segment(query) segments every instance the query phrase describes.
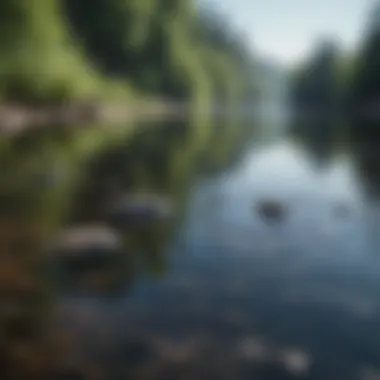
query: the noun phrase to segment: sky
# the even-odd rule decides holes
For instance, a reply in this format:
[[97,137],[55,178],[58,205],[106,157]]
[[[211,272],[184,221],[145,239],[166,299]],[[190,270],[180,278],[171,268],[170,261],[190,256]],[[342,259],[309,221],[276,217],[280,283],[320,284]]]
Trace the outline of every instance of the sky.
[[273,58],[286,65],[295,63],[307,55],[312,48],[314,43],[321,37],[332,37],[340,43],[343,50],[352,50],[360,40],[370,10],[375,0],[198,0],[203,5],[212,4],[228,16],[230,22],[240,30],[247,38],[250,47],[265,58]]

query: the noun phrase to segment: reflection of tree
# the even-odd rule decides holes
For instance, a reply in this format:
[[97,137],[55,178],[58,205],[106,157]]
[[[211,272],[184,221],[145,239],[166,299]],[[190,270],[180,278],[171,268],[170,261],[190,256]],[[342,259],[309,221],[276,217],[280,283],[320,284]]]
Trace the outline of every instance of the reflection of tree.
[[[145,190],[171,196],[178,212],[175,218],[145,227],[119,231],[125,242],[124,260],[116,265],[87,272],[72,279],[71,288],[84,289],[96,294],[113,295],[122,290],[133,280],[136,269],[142,266],[151,273],[161,274],[165,271],[167,248],[174,230],[181,218],[186,196],[192,182],[203,169],[205,161],[209,161],[217,168],[222,168],[239,149],[240,144],[245,140],[246,130],[227,125],[222,130],[215,126],[215,134],[203,132],[201,127],[193,127],[185,122],[181,124],[170,124],[141,129],[132,136],[104,141],[100,132],[87,132],[33,133],[1,142],[0,149],[1,166],[0,191],[0,335],[4,337],[0,350],[0,359],[11,363],[10,374],[23,371],[19,378],[43,378],[42,373],[53,359],[45,353],[49,348],[44,332],[48,332],[44,323],[49,319],[56,282],[62,277],[51,278],[50,259],[47,255],[46,244],[62,226],[77,222],[84,223],[103,220],[108,202],[116,194]],[[59,347],[63,342],[57,341]]]
[[140,229],[134,228],[122,231],[129,243],[133,240],[133,248],[128,248],[146,263],[147,267],[153,269],[164,265],[164,257],[167,244],[170,240],[174,225],[180,220],[187,191],[195,176],[202,172],[206,163],[222,168],[228,163],[227,159],[238,152],[243,142],[247,141],[248,130],[238,125],[226,124],[215,125],[215,133],[209,133],[207,139],[203,134],[201,127],[193,126],[186,122],[176,123],[172,122],[163,125],[141,126],[131,139],[123,140],[103,150],[88,161],[86,165],[85,175],[76,194],[70,220],[80,222],[105,221],[109,201],[123,194],[146,191],[171,197],[177,212],[175,219]]
[[373,199],[378,199],[380,196],[380,141],[378,138],[378,123],[361,123],[360,126],[355,127],[356,131],[352,140],[351,145],[355,156],[358,173],[364,186],[364,190],[366,193],[368,198]]
[[2,342],[6,347],[5,352],[1,352],[1,358],[8,366],[8,372],[2,372],[3,378],[34,379],[43,378],[49,358],[46,337],[42,334],[49,311],[51,294],[51,288],[48,284],[44,268],[46,257],[43,248],[45,239],[57,226],[60,210],[59,204],[63,201],[65,192],[68,185],[63,171],[64,163],[60,156],[62,149],[58,149],[57,143],[64,144],[60,135],[53,137],[36,133],[2,141],[0,150],[1,166],[0,196],[0,331]]
[[323,125],[318,127],[313,126],[309,127],[305,122],[301,128],[294,128],[296,131],[296,137],[306,149],[316,167],[320,169],[325,167],[330,161],[337,149],[338,141],[337,135],[333,133],[334,127],[332,126],[327,126]]
[[47,335],[48,331],[47,324],[51,310],[54,285],[51,281],[50,256],[45,244],[57,230],[65,218],[83,160],[89,152],[104,143],[100,137],[101,132],[91,133],[92,137],[89,142],[87,133],[74,134],[70,131],[51,128],[55,132],[35,131],[0,141],[0,334],[1,338],[0,359],[2,364],[1,377],[5,379],[44,379],[52,359]]
[[350,127],[353,132],[351,135],[351,146],[355,158],[356,168],[364,196],[365,204],[365,213],[369,235],[370,249],[377,253],[379,252],[379,232],[380,210],[380,141],[378,133],[379,123],[366,123],[362,122]]
[[[105,150],[89,161],[85,179],[77,194],[72,216],[74,220],[86,221],[106,219],[107,204],[116,196],[133,192],[145,191],[172,196],[174,204],[183,197],[194,170],[194,166],[199,147],[195,138],[190,144],[189,140],[192,136],[187,133],[191,130],[185,125],[173,125],[169,124],[146,129],[142,127],[134,136],[132,140],[122,142]],[[147,227],[123,231],[129,244],[129,250],[138,253],[147,266],[155,271],[162,265],[166,245],[170,236],[172,223],[158,223]]]

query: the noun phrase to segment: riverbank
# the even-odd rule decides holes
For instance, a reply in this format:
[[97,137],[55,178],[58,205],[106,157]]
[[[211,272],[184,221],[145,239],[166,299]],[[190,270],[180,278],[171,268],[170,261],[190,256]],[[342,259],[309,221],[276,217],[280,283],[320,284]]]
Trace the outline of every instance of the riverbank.
[[188,117],[190,109],[189,104],[183,103],[174,103],[162,100],[163,101],[137,101],[126,103],[122,103],[106,104],[92,101],[67,103],[62,105],[41,107],[30,107],[22,105],[12,104],[6,104],[0,105],[0,134],[5,135],[13,135],[21,133],[31,129],[44,128],[55,126],[76,125],[87,126],[85,125],[114,124],[129,122],[137,122],[169,120]]

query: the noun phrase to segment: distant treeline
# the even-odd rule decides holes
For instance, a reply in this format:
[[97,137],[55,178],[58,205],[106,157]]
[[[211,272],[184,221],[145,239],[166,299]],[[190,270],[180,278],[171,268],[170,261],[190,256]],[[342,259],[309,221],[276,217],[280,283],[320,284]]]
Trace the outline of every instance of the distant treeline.
[[379,109],[380,89],[380,3],[376,3],[371,13],[360,46],[356,52],[350,56],[342,54],[337,45],[330,41],[324,41],[316,48],[312,56],[295,69],[292,75],[292,102],[297,113],[303,113],[312,118],[323,115],[328,116],[332,113],[347,117],[352,120],[376,117],[374,110]]
[[148,96],[189,101],[196,106],[210,106],[213,101],[224,104],[252,98],[256,91],[252,66],[252,57],[244,45],[243,40],[222,16],[210,9],[200,9],[192,0],[3,0],[0,3],[0,100],[31,104],[56,103],[80,99],[115,100],[131,97]]

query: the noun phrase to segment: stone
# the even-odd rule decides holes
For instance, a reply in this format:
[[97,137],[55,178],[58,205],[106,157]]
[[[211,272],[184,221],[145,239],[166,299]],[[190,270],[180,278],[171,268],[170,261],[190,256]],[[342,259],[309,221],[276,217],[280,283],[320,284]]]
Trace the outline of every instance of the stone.
[[170,201],[155,194],[143,193],[126,195],[115,201],[108,210],[108,220],[110,224],[118,228],[122,227],[126,227],[134,225],[148,224],[168,219],[173,213],[173,207]]
[[351,210],[348,204],[341,203],[337,203],[333,205],[333,212],[334,216],[340,219],[342,219],[346,218],[350,215],[351,211]]
[[96,267],[100,267],[121,254],[123,250],[123,242],[116,232],[102,225],[85,225],[81,226],[74,226],[62,231],[53,243],[51,250],[55,258],[62,264],[70,269],[86,269]]
[[288,213],[288,209],[284,203],[280,201],[273,199],[264,199],[255,204],[255,209],[258,213],[262,219],[272,222],[277,221],[282,221]]

